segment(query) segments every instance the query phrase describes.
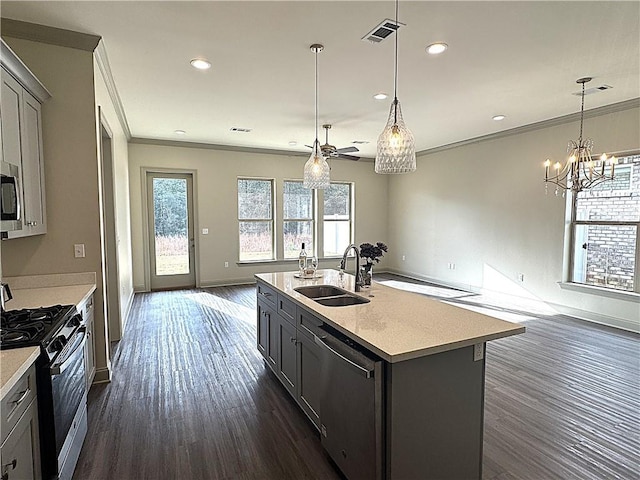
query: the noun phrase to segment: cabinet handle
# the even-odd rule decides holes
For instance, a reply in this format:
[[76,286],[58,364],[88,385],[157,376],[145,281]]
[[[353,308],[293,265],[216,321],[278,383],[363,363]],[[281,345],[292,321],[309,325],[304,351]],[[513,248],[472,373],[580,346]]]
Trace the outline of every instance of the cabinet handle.
[[21,392],[20,393],[20,397],[16,400],[12,401],[11,403],[15,404],[16,407],[23,402],[30,392],[30,389],[28,388]]
[[290,342],[294,344],[295,345],[297,345],[298,342],[297,341],[294,337],[290,337]]
[[17,460],[15,457],[11,462],[3,465],[2,468],[3,471],[2,476],[2,480],[8,480],[9,478],[8,468],[11,467],[12,471],[16,468],[17,464]]
[[30,221],[26,222],[26,225],[32,227],[33,227],[37,226],[37,222],[35,221]]
[[269,297],[273,295],[272,294],[268,292],[260,292],[261,295],[265,297]]

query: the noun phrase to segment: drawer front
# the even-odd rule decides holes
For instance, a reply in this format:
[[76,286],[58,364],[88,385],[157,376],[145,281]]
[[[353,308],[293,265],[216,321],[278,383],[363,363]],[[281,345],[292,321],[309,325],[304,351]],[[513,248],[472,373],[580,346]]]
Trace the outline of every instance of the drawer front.
[[319,328],[322,326],[323,322],[302,308],[297,308],[297,323],[298,331],[301,332],[308,337],[312,339],[313,335],[320,336],[324,335],[323,331]]
[[25,411],[31,402],[36,396],[36,388],[35,367],[33,364],[30,368],[0,402],[2,442],[6,439],[7,435],[16,424],[18,420]]
[[274,306],[276,305],[277,294],[275,289],[263,283],[259,282],[257,284],[257,294],[259,299],[262,299]]
[[277,310],[279,315],[290,323],[295,326],[296,308],[295,304],[290,300],[285,297],[285,296],[278,294],[277,299]]

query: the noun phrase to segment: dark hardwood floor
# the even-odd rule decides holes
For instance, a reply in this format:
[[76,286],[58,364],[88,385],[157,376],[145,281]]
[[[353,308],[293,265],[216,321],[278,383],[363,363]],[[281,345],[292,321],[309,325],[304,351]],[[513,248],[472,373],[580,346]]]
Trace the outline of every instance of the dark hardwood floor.
[[[92,386],[89,396],[89,429],[74,477],[78,480],[197,479],[337,479],[341,478],[323,451],[316,431],[274,376],[265,367],[255,345],[255,286],[241,286],[136,295],[125,337],[115,348],[112,383]],[[619,479],[640,479],[640,336],[559,316],[532,316],[510,308],[510,314],[524,314],[526,334],[488,343],[487,352],[484,458],[484,480]]]

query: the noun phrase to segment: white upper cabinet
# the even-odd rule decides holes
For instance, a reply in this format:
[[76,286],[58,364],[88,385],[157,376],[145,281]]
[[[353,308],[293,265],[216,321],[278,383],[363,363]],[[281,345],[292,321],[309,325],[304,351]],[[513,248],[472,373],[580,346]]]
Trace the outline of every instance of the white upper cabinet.
[[0,118],[2,138],[2,161],[18,166],[20,174],[22,213],[22,229],[5,233],[8,239],[47,233],[45,202],[44,161],[42,143],[42,126],[41,103],[50,97],[49,93],[33,74],[20,60],[10,48],[2,40],[2,88],[0,102]]

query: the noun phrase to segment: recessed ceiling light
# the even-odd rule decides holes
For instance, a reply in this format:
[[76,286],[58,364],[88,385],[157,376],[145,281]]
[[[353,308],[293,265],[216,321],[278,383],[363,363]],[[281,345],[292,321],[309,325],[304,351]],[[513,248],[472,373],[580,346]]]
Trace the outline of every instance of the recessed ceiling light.
[[288,145],[294,147],[292,146],[297,146],[297,141],[290,141],[289,143],[288,141]]
[[448,47],[449,46],[445,43],[439,42],[438,43],[434,43],[426,47],[427,54],[428,53],[432,55],[435,55],[443,53]]
[[377,100],[383,100],[387,98],[389,96],[385,93],[381,92],[374,95],[373,98]]
[[211,67],[211,63],[205,59],[201,59],[198,58],[190,60],[190,64],[195,68],[201,70],[206,70],[210,68]]
[[495,121],[500,121],[505,119],[506,117],[505,115],[499,114],[501,115],[496,115],[491,118]]
[[185,135],[186,133],[186,131],[182,130],[175,130],[174,133],[178,135]]

